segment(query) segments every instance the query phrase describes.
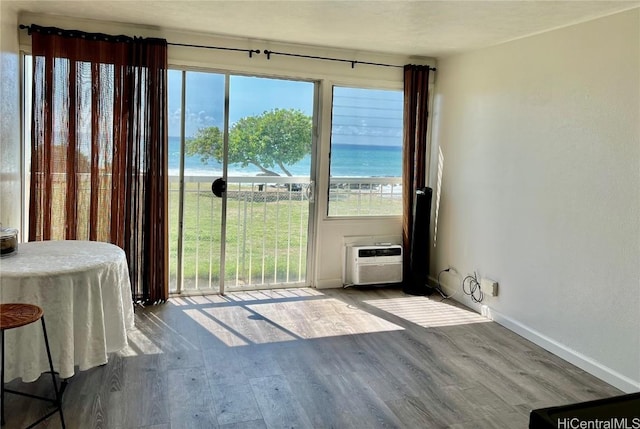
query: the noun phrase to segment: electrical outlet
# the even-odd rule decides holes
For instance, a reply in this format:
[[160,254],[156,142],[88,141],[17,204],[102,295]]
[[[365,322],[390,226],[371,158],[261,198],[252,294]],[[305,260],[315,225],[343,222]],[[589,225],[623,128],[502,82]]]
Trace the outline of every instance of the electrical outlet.
[[481,289],[483,293],[489,296],[497,296],[498,292],[498,282],[495,281],[487,278],[482,278],[480,284]]

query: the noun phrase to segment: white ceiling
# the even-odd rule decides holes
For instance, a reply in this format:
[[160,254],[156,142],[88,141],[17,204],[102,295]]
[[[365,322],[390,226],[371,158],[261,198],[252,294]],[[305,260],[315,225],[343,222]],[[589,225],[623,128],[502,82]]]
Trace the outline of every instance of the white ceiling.
[[288,1],[190,1],[184,0],[162,1],[151,0],[133,1],[110,1],[0,0],[7,7],[26,12],[51,14],[143,25],[265,40],[358,50],[433,57],[440,57],[496,44],[640,6],[640,1],[557,1],[541,0],[519,1],[406,1],[402,0],[350,1],[331,0],[317,1],[292,0]]

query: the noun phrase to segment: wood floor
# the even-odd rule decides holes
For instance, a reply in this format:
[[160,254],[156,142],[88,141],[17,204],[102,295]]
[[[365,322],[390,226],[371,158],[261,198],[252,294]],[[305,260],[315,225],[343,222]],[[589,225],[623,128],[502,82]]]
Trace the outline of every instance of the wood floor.
[[[530,409],[612,396],[623,393],[502,327],[448,301],[406,295],[396,289],[357,289],[318,291],[314,288],[236,293],[220,296],[172,298],[168,304],[136,310],[136,331],[131,333],[129,349],[113,355],[107,365],[76,374],[70,381],[63,403],[68,428],[148,428],[195,429],[228,428],[526,428]],[[7,429],[25,426],[46,411],[46,405],[26,398],[9,396],[6,402]],[[25,385],[13,381],[9,385],[42,393],[49,387],[44,376],[39,381]],[[60,428],[57,415],[38,427]]]

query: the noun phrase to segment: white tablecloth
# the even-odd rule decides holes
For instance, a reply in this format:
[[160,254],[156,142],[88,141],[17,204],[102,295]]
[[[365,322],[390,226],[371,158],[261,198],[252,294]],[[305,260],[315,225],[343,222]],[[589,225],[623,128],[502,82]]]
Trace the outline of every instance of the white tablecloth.
[[[107,363],[107,353],[118,351],[127,346],[127,330],[133,328],[134,323],[130,282],[125,254],[119,247],[108,243],[84,241],[39,241],[19,244],[18,253],[0,259],[0,303],[18,302],[35,304],[43,308],[54,366],[62,378],[68,378],[74,375],[76,366],[83,370]],[[37,323],[5,331],[5,382],[20,376],[25,383],[37,379],[41,373],[49,370],[41,325]]]

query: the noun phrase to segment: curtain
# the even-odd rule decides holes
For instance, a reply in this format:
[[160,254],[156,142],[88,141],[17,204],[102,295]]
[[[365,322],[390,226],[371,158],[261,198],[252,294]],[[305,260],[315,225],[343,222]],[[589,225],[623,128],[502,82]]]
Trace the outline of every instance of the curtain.
[[425,187],[425,171],[427,140],[428,102],[429,98],[428,90],[430,66],[406,65],[404,69],[404,94],[403,179],[402,183],[403,201],[403,246],[404,250],[403,277],[407,282],[412,279],[410,263],[410,249],[412,249],[413,213],[417,189]]
[[32,122],[29,231],[29,241],[58,239],[103,241],[112,243],[124,249],[127,256],[134,300],[149,303],[166,300],[168,296],[167,147],[167,41],[160,39],[144,39],[69,31],[32,25],[30,31],[32,38],[33,63]]

